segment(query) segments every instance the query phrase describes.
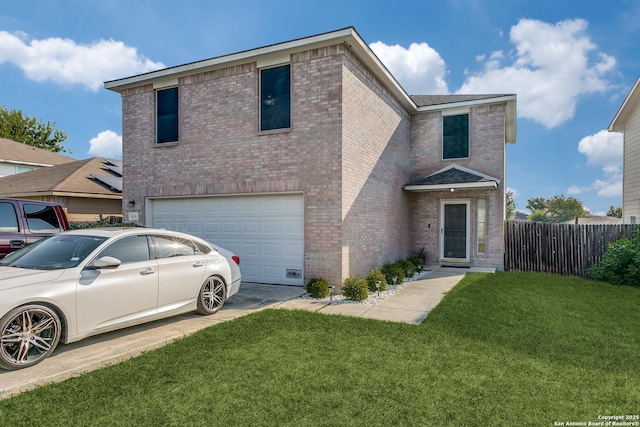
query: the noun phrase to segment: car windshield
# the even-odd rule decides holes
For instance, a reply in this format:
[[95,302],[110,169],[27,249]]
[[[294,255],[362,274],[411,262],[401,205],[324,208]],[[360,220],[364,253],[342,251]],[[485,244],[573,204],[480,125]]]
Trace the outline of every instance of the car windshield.
[[102,243],[106,240],[106,237],[82,235],[74,235],[56,234],[45,239],[41,239],[33,244],[11,254],[0,262],[0,265],[20,268],[37,269],[57,269],[74,268],[79,264]]

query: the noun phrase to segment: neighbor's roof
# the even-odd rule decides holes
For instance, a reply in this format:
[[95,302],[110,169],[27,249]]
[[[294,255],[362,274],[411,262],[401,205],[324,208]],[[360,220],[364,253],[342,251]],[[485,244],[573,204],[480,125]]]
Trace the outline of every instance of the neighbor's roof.
[[44,168],[0,178],[0,196],[17,198],[49,195],[79,197],[86,197],[116,199],[122,198],[122,181],[120,161],[107,159],[99,157],[89,159],[73,161],[65,164]]
[[291,54],[305,50],[311,50],[343,43],[353,52],[387,89],[389,89],[404,107],[411,112],[417,112],[500,102],[507,102],[505,143],[514,143],[516,136],[516,95],[423,95],[409,96],[396,79],[374,53],[353,27],[348,27],[342,29],[258,48],[167,68],[125,78],[104,82],[104,88],[117,92],[152,83],[158,87],[177,85],[179,78],[236,65],[257,62],[259,68],[287,63]]
[[0,138],[0,162],[11,163],[32,166],[40,166],[45,167],[63,164],[75,161],[75,159],[59,154],[5,138]]
[[477,171],[457,165],[450,165],[431,174],[426,177],[411,182],[405,186],[405,189],[411,191],[436,191],[462,189],[495,188],[500,183],[500,179],[492,177]]
[[611,132],[620,132],[624,131],[624,127],[627,120],[640,103],[640,78],[639,76],[634,85],[622,104],[609,126],[608,131]]

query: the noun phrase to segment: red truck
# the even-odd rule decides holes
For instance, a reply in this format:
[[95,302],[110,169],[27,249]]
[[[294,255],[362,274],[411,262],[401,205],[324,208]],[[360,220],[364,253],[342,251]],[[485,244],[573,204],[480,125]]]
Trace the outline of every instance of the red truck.
[[0,259],[4,258],[7,254],[49,235],[70,229],[65,211],[59,204],[43,201],[0,198]]

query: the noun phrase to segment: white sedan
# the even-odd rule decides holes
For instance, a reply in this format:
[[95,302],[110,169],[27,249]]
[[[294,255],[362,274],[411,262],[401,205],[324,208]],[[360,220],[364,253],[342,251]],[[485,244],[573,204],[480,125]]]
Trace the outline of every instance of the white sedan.
[[239,290],[241,279],[238,257],[230,252],[196,237],[182,233],[144,228],[107,228],[66,231],[38,241],[0,260],[0,368],[17,369],[31,366],[43,360],[53,352],[59,341],[70,343],[94,335],[195,310],[203,315],[217,312],[228,298]]

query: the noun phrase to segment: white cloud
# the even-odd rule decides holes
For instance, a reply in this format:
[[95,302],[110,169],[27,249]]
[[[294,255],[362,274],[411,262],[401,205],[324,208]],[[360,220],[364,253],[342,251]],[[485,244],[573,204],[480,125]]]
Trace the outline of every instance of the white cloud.
[[598,196],[609,197],[618,197],[622,195],[622,172],[623,150],[623,134],[615,132],[611,133],[606,130],[601,130],[595,134],[587,136],[581,139],[578,145],[579,152],[587,156],[587,165],[601,167],[604,175],[603,179],[597,179],[593,183],[586,187],[571,186],[568,191],[569,194],[578,194],[590,191],[596,191]]
[[619,172],[622,166],[623,156],[623,134],[618,132],[609,132],[606,130],[602,130],[595,134],[587,136],[581,139],[578,145],[578,151],[587,156],[587,165],[602,166],[605,171],[613,173]]
[[101,132],[89,141],[90,146],[89,153],[95,156],[111,158],[121,158],[122,154],[122,136],[110,130]]
[[587,34],[588,23],[581,19],[567,20],[552,24],[530,19],[522,19],[510,30],[510,39],[516,49],[510,64],[501,66],[504,55],[501,51],[493,52],[484,64],[484,69],[480,72],[470,75],[457,93],[516,93],[518,97],[518,112],[521,117],[529,118],[549,128],[556,127],[574,116],[577,99],[580,95],[604,91],[611,86],[606,77],[615,68],[616,62],[613,57],[597,51],[597,46],[592,43]]
[[379,41],[370,44],[371,48],[378,57],[395,77],[409,94],[448,94],[448,88],[445,80],[446,70],[445,63],[437,51],[424,42],[420,43],[412,43],[407,49],[399,45],[389,46]]
[[162,63],[152,61],[139,54],[135,48],[127,46],[122,42],[111,40],[100,40],[86,45],[78,44],[72,40],[59,38],[50,38],[39,40],[34,39],[29,41],[27,35],[21,32],[12,34],[5,31],[0,31],[0,64],[6,62],[11,63],[22,69],[27,78],[40,82],[49,80],[62,85],[82,85],[95,92],[101,87],[104,81],[118,78],[129,75],[142,73],[164,68]]

